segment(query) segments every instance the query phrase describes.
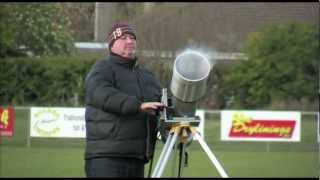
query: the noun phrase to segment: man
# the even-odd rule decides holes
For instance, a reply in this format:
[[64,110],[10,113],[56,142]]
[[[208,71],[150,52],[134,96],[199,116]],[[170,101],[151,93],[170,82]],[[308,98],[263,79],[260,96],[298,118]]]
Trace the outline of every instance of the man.
[[86,126],[85,172],[87,177],[144,177],[144,165],[152,158],[156,139],[157,129],[157,124],[156,111],[163,106],[160,102],[161,96],[161,88],[160,84],[155,78],[152,73],[139,66],[135,54],[137,46],[136,41],[136,35],[132,27],[125,23],[114,23],[108,36],[108,43],[110,54],[107,58],[96,62],[88,74],[85,81],[86,91],[86,110],[85,114]]

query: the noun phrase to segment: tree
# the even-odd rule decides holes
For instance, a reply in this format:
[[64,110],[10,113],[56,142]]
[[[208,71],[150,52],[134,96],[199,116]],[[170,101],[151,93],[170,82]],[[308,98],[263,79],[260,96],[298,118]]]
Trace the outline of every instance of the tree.
[[[1,9],[9,8],[10,9],[1,13],[0,18],[6,21],[1,21],[1,36],[4,34],[8,34],[6,42],[6,46],[1,46],[0,48],[1,56],[11,56],[7,52],[13,51],[18,52],[20,48],[24,48],[28,51],[31,51],[35,55],[45,55],[68,54],[72,52],[73,48],[73,40],[71,32],[69,29],[70,22],[63,12],[62,6],[58,3],[45,3],[47,4],[39,3],[8,3],[3,6],[1,4]],[[8,24],[9,29],[4,28]]]
[[317,68],[320,54],[319,47],[319,28],[311,25],[294,22],[289,23],[280,25],[273,25],[266,27],[259,32],[250,34],[248,39],[242,51],[248,56],[249,60],[240,62],[233,66],[226,78],[226,84],[230,97],[234,97],[234,106],[243,107],[261,107],[270,104],[273,100],[288,101],[294,100],[300,102],[304,98],[314,102],[317,90]]
[[15,23],[14,20],[12,13],[10,13],[12,10],[11,6],[5,3],[0,5],[0,57],[3,57],[9,55],[16,55],[15,49],[17,48],[15,43],[16,29],[15,31],[16,26],[13,25],[17,23]]
[[93,2],[71,2],[67,3],[61,3],[64,12],[70,21],[70,29],[72,30],[73,34],[72,34],[75,41],[92,41],[94,38],[94,33],[95,3]]

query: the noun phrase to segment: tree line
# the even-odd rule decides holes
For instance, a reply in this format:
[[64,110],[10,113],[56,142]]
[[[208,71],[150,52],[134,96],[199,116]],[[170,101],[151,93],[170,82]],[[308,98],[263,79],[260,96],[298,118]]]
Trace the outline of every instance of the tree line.
[[[73,45],[75,34],[72,30],[70,18],[62,5],[58,3],[43,4],[39,3],[5,3],[0,5],[0,60],[1,64],[0,71],[0,101],[2,105],[10,104],[23,105],[39,105],[80,106],[84,105],[84,78],[90,67],[96,60],[103,57],[83,57],[75,52]],[[305,104],[309,105],[307,109],[317,109],[318,100],[317,95],[318,90],[319,56],[319,25],[311,25],[299,22],[289,22],[270,25],[250,34],[242,46],[241,50],[249,59],[245,61],[219,62],[214,66],[208,80],[208,88],[205,96],[198,105],[203,108],[215,109],[232,108],[301,108]],[[159,22],[153,22],[154,26],[161,24],[158,28],[163,33],[156,36],[150,27],[137,23],[138,32],[139,42],[143,48],[150,48],[160,50],[182,50],[186,44],[197,47],[193,40],[184,38],[188,36],[200,39],[210,47],[210,42],[206,42],[201,34],[193,35],[192,29],[179,29],[180,35],[170,37],[170,32],[180,27],[166,27],[166,20]],[[164,87],[168,87],[171,80],[173,59],[164,59],[160,57],[148,58],[144,57],[139,61],[143,65],[149,67],[160,80]],[[183,14],[190,6],[186,5],[174,13]],[[132,21],[146,18],[138,15]],[[167,14],[168,18],[177,14]],[[209,30],[204,27],[203,32]],[[200,24],[193,27],[200,27]]]

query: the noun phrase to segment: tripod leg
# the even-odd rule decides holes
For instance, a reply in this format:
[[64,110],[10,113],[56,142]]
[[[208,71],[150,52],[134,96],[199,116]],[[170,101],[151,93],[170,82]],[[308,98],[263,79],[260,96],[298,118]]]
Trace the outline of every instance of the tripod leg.
[[163,159],[165,155],[167,152],[167,150],[172,140],[173,134],[169,134],[167,138],[166,142],[162,150],[157,163],[153,172],[152,177],[156,176],[154,175],[157,174],[161,165],[163,161]]
[[179,162],[178,177],[180,178],[182,174],[183,170],[183,168],[185,165],[185,160],[186,150],[185,152],[186,147],[185,143],[180,143],[179,146],[179,151],[180,149],[179,156]]
[[178,132],[174,132],[174,134],[169,134],[168,138],[162,151],[156,166],[155,169],[152,174],[152,177],[160,177],[162,174],[165,166],[172,151],[174,145],[178,137]]
[[178,150],[178,146],[176,143],[173,148],[173,152],[174,150],[173,154],[173,158],[171,158],[171,171],[172,169],[171,174],[171,176],[174,177],[175,175],[176,169],[176,165],[178,153],[177,154]]
[[195,133],[195,135],[198,140],[198,141],[206,153],[213,164],[217,169],[219,173],[223,178],[227,178],[228,176],[219,162],[208,146],[201,136],[197,133]]

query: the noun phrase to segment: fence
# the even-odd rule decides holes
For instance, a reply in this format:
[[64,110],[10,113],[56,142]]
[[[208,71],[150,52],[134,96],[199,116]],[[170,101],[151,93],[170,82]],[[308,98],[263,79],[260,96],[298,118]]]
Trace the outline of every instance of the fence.
[[[205,110],[205,136],[204,138],[208,145],[215,148],[213,150],[226,151],[259,151],[263,152],[282,151],[298,151],[315,152],[319,150],[319,145],[317,139],[319,135],[317,131],[319,126],[318,113],[316,112],[302,112],[301,123],[301,142],[250,142],[242,141],[238,142],[230,141],[220,141],[220,110]],[[27,146],[56,147],[62,148],[63,147],[71,147],[84,148],[85,142],[85,138],[34,138],[30,137],[30,107],[14,107],[15,112],[14,129],[13,137],[1,137],[0,144],[2,146],[19,146],[23,147]],[[199,148],[199,146],[191,146],[188,148]]]

